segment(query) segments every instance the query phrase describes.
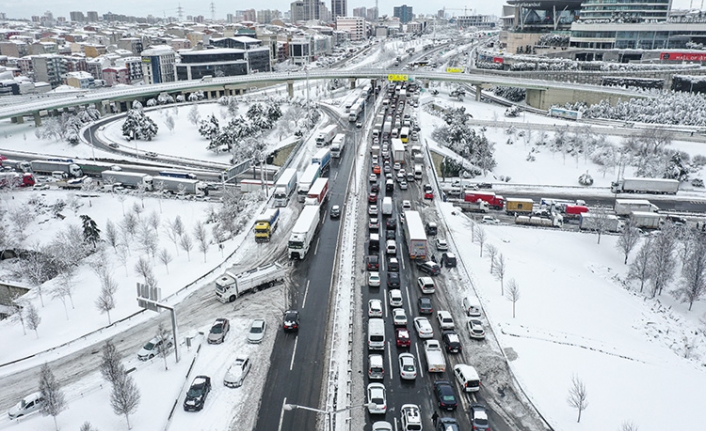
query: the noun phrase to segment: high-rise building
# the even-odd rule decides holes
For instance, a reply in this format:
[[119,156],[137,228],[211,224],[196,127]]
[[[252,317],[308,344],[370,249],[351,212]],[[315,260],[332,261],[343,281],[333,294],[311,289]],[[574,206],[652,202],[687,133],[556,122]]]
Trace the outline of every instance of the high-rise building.
[[97,11],[88,11],[87,14],[87,21],[93,23],[97,23],[99,20]]
[[361,40],[365,38],[365,19],[361,17],[336,17],[336,29],[338,30],[347,32],[349,35],[349,39],[353,41]]
[[256,9],[251,9],[247,10],[243,10],[243,21],[245,21],[256,22],[257,18],[257,14],[255,10]]
[[330,20],[330,14],[324,2],[317,0],[299,0],[290,4],[290,19],[292,22],[318,20]]
[[261,24],[269,24],[273,19],[278,19],[280,14],[278,10],[258,10],[257,13],[257,22]]
[[377,7],[372,7],[374,8],[368,8],[366,11],[366,19],[371,22],[373,22],[377,21],[379,16]]
[[235,16],[233,14],[229,13],[230,14],[227,14],[226,22],[230,24],[235,22]]
[[296,22],[305,21],[304,12],[304,1],[295,1],[290,4],[290,21],[294,23]]
[[145,84],[152,84],[170,82],[175,82],[175,52],[170,46],[163,45],[159,46],[155,46],[149,49],[142,51],[141,56]]
[[359,7],[353,9],[353,16],[358,17],[366,18],[366,7]]
[[408,22],[413,20],[413,7],[405,5],[401,5],[403,6],[398,6],[393,8],[393,16],[398,18],[402,24],[406,24]]
[[85,18],[83,12],[79,11],[73,11],[71,12],[70,13],[70,19],[71,21],[76,23],[85,21]]
[[345,17],[347,16],[347,0],[331,0],[331,16],[334,21],[338,16]]

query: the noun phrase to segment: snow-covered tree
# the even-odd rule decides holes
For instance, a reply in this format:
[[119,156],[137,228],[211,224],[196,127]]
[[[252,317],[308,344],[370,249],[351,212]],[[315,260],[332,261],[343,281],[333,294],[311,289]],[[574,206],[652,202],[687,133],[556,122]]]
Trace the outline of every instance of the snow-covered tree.
[[190,252],[193,248],[193,243],[188,233],[184,233],[184,234],[180,236],[179,244],[187,253],[188,260],[190,261]]
[[504,289],[504,278],[506,274],[507,268],[505,259],[502,253],[500,253],[496,261],[493,269],[494,269],[493,275],[500,282],[501,288],[501,296],[505,296]]
[[44,363],[41,369],[39,385],[40,392],[44,401],[41,407],[42,414],[46,416],[52,416],[54,420],[56,430],[58,431],[57,417],[66,407],[66,403],[64,394],[52,371],[47,363]]
[[662,292],[663,288],[667,286],[672,279],[676,266],[676,261],[674,257],[675,243],[674,234],[671,229],[666,226],[654,238],[652,246],[652,252],[650,258],[650,278],[652,282],[652,297]]
[[616,245],[617,248],[622,251],[625,257],[624,264],[627,264],[628,260],[629,254],[638,242],[640,237],[640,233],[632,220],[633,219],[629,219],[626,225],[625,225]]
[[682,267],[682,276],[679,287],[672,292],[676,299],[689,304],[689,310],[691,310],[694,301],[699,300],[706,291],[706,240],[700,236],[694,240],[694,246],[688,255]]
[[100,367],[100,372],[104,379],[112,385],[119,381],[125,373],[125,369],[120,360],[120,356],[115,346],[111,340],[107,340],[103,346],[101,351],[102,351]]
[[158,255],[160,262],[164,264],[167,271],[169,274],[169,270],[168,266],[169,264],[173,259],[172,255],[170,254],[166,248],[162,248]]
[[38,328],[41,323],[41,317],[38,312],[35,306],[29,301],[24,308],[26,314],[25,321],[26,319],[28,329],[35,331],[36,336],[38,339]]
[[108,318],[108,323],[110,326],[111,322],[110,311],[115,308],[115,299],[114,295],[117,291],[118,286],[110,274],[104,273],[101,278],[101,289],[100,294],[95,303],[98,310],[102,313],[106,313]]
[[100,240],[100,230],[97,226],[96,222],[87,215],[81,215],[80,217],[82,221],[83,228],[83,232],[84,240],[92,245],[95,250],[97,244]]
[[128,111],[125,122],[123,123],[122,130],[122,134],[129,140],[144,140],[151,141],[158,131],[158,126],[152,119],[145,114],[141,108]]
[[198,107],[198,105],[194,104],[189,111],[188,115],[188,119],[191,124],[195,125],[199,123],[200,119],[200,115]]
[[218,120],[212,113],[211,116],[206,119],[200,121],[198,130],[200,135],[210,141],[213,141],[220,131],[220,126]]
[[205,227],[204,223],[199,221],[194,228],[194,237],[197,241],[199,245],[199,249],[204,255],[204,262],[206,262],[206,258],[209,247],[209,240],[207,231]]
[[129,416],[135,412],[140,402],[140,396],[139,391],[131,375],[123,374],[113,385],[110,402],[112,408],[116,415],[124,415],[129,429],[131,428]]

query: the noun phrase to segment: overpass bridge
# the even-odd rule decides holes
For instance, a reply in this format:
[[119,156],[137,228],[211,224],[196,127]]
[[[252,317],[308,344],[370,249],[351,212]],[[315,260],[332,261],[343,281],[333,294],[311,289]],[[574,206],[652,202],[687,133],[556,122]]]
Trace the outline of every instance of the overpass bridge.
[[[414,71],[385,69],[323,70],[288,73],[267,73],[216,78],[206,81],[182,81],[144,86],[135,86],[69,97],[46,99],[0,108],[0,119],[11,118],[13,122],[22,123],[25,117],[33,117],[36,125],[41,125],[41,115],[58,115],[62,110],[94,105],[103,115],[107,109],[115,113],[127,111],[134,100],[144,102],[163,93],[186,96],[195,92],[202,91],[208,99],[216,99],[222,96],[230,96],[240,94],[252,88],[287,83],[290,97],[293,97],[294,82],[310,80],[348,79],[353,89],[358,79],[383,80],[391,78],[420,82],[426,87],[430,81],[441,81],[475,86],[477,90],[494,86],[504,86],[524,88],[527,92],[526,101],[529,106],[545,110],[553,105],[581,101],[591,104],[607,99],[612,103],[636,97],[649,97],[626,90],[590,85],[491,75],[480,73],[452,73],[429,71]],[[476,100],[480,99],[480,91],[476,91]]]

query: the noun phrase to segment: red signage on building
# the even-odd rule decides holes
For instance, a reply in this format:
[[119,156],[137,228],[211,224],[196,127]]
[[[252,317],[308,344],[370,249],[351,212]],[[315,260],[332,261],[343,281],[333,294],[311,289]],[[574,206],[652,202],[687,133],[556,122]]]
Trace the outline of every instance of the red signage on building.
[[706,61],[706,53],[700,52],[663,52],[659,55],[661,60],[672,61],[695,61],[702,62]]
[[503,58],[501,57],[493,57],[493,62],[496,63],[503,64]]

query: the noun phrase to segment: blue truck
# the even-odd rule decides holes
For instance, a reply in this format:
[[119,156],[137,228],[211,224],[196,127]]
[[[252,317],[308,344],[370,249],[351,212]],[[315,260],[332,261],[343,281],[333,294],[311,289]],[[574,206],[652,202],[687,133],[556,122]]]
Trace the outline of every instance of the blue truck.
[[318,151],[312,158],[312,164],[316,164],[320,165],[320,171],[322,174],[328,171],[330,166],[331,156],[331,150],[324,148]]

